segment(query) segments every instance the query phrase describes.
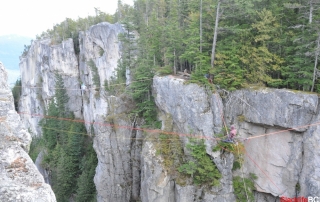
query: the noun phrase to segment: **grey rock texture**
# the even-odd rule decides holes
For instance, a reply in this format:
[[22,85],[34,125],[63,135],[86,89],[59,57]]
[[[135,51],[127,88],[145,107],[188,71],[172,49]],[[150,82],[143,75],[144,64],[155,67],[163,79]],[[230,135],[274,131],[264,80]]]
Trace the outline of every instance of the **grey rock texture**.
[[1,62],[0,63],[0,201],[13,202],[48,202],[46,201],[54,202],[56,201],[54,193],[52,191],[50,186],[45,183],[43,178],[30,158],[27,154],[31,140],[31,136],[23,125],[19,116],[14,109],[13,98],[11,91],[7,85],[7,74]]
[[[318,96],[315,94],[311,94],[282,89],[252,89],[242,90],[231,93],[226,100],[225,111],[227,123],[236,125],[238,129],[239,138],[250,138],[245,143],[246,152],[245,161],[243,168],[245,174],[253,173],[258,176],[255,185],[258,191],[264,193],[269,193],[275,196],[281,196],[294,197],[297,195],[308,196],[311,194],[320,193],[318,182],[311,180],[320,175],[310,168],[310,165],[316,165],[314,161],[316,157],[314,154],[318,149],[310,144],[310,134],[315,138],[319,137],[318,133],[308,125],[318,121]],[[300,193],[296,188],[297,183],[302,191]],[[318,192],[309,192],[314,188]],[[306,153],[312,155],[307,157]],[[306,183],[312,181],[317,183]],[[314,138],[311,142],[316,142]],[[314,172],[314,176],[309,175]]]
[[107,111],[104,117],[95,117],[95,123],[93,125],[95,136],[93,145],[98,157],[98,163],[94,180],[97,190],[97,200],[105,202],[138,200],[140,196],[140,159],[142,134],[138,131],[133,130],[129,127],[122,127],[127,126],[137,127],[134,120],[130,120],[127,116],[127,112],[126,103],[119,98],[112,96],[106,99],[108,105],[106,109]]
[[[115,70],[117,67],[118,61],[121,57],[121,44],[118,39],[118,34],[124,31],[120,24],[112,24],[104,22],[91,27],[85,32],[81,32],[79,36],[80,42],[80,57],[79,62],[80,80],[87,86],[88,90],[83,92],[83,116],[86,123],[87,131],[92,131],[91,126],[95,134],[94,143],[94,148],[97,154],[98,160],[98,164],[94,180],[97,190],[97,197],[98,201],[123,201],[138,200],[140,196],[140,157],[142,141],[141,132],[124,127],[115,127],[118,126],[136,126],[136,122],[134,118],[129,118],[130,101],[125,97],[118,97],[110,96],[104,89],[105,82],[109,82],[112,76],[115,76]],[[93,81],[95,73],[99,76],[100,86],[97,86],[97,81]],[[87,62],[92,61],[96,67],[95,71]],[[87,123],[93,123],[92,125]]]
[[[85,32],[80,32],[79,36],[80,44],[80,49],[79,64],[81,77],[81,81],[87,85],[90,88],[96,87],[97,88],[103,87],[105,81],[109,81],[112,76],[115,76],[115,70],[118,64],[118,61],[121,57],[121,44],[118,38],[118,34],[125,32],[120,24],[112,24],[105,22],[103,22],[98,24],[91,27]],[[94,86],[93,77],[94,72],[87,63],[91,60],[94,62],[97,68],[97,72],[99,76],[101,86]]]
[[170,201],[174,201],[175,197],[174,186],[174,182],[165,170],[162,165],[162,158],[156,155],[156,150],[154,147],[152,142],[146,141],[144,145],[142,152],[141,171],[141,201],[159,202]]
[[194,202],[194,201],[195,195],[194,197],[195,191],[195,187],[191,185],[183,186],[181,186],[177,184],[175,186],[175,201],[184,202]]
[[255,196],[255,202],[280,202],[280,198],[278,197],[276,197],[270,194],[267,194],[259,192],[255,192],[254,198]]
[[36,159],[35,164],[38,170],[44,178],[44,179],[46,183],[51,185],[50,182],[49,174],[47,170],[44,167],[43,169],[42,163],[44,155],[43,151],[41,151],[38,155]]
[[320,139],[320,114],[319,111],[312,121],[314,125],[309,128],[309,130],[304,133],[302,147],[303,147],[302,160],[302,170],[299,177],[299,183],[301,187],[301,195],[306,196],[311,196],[313,197],[320,196],[320,151],[319,147]]
[[[163,113],[172,115],[174,126],[178,129],[179,133],[191,135],[181,135],[181,139],[185,143],[189,142],[187,136],[192,137],[205,138],[206,149],[208,154],[211,155],[212,159],[217,166],[222,175],[220,182],[221,186],[219,187],[213,187],[210,191],[202,190],[203,201],[234,201],[235,199],[233,194],[232,181],[232,171],[231,173],[233,159],[233,155],[226,155],[222,157],[219,152],[213,153],[211,149],[215,146],[217,142],[214,136],[216,132],[221,130],[223,126],[222,120],[223,106],[222,100],[218,94],[213,94],[209,91],[194,84],[185,85],[184,80],[169,76],[164,77],[155,77],[153,81],[153,85],[155,100],[158,107]],[[197,192],[196,187],[194,187],[196,193]]]
[[[154,88],[156,104],[161,111],[172,115],[174,124],[181,133],[189,133],[206,138],[207,153],[211,155],[213,160],[222,174],[221,187],[216,190],[212,189],[218,193],[213,195],[203,190],[202,197],[205,201],[233,201],[232,175],[242,175],[246,177],[252,172],[259,178],[254,182],[258,193],[266,193],[266,197],[271,200],[275,199],[280,196],[293,197],[297,195],[308,196],[320,196],[318,164],[319,150],[316,145],[319,138],[318,124],[310,127],[309,124],[319,123],[318,95],[314,94],[275,89],[246,89],[229,93],[224,99],[222,104],[220,96],[209,92],[203,88],[192,84],[185,85],[182,80],[170,76],[154,78]],[[212,152],[211,148],[215,145],[214,136],[223,126],[222,119],[224,119],[227,126],[235,125],[238,130],[238,141],[243,142],[246,150],[244,157],[243,169],[231,172],[233,157],[229,156],[222,157],[221,154]],[[183,134],[181,138],[186,144],[187,138]],[[263,197],[257,193],[256,197]],[[247,137],[250,140],[244,141]]]
[[312,118],[316,114],[318,103],[318,97],[314,94],[299,93],[289,90],[275,89],[261,88],[256,90],[252,89],[242,90],[232,93],[229,98],[225,109],[226,119],[230,122],[238,116],[243,116],[247,122],[284,128],[291,128],[297,131],[306,131],[308,127],[301,127],[311,122]]
[[[111,76],[115,76],[115,70],[117,67],[118,61],[121,57],[121,44],[118,40],[118,34],[124,31],[120,24],[112,24],[105,22],[92,26],[88,31],[79,33],[80,46],[79,67],[81,83],[85,84],[88,90],[83,92],[82,98],[83,102],[83,116],[86,122],[94,122],[98,118],[105,115],[108,104],[105,98],[108,94],[104,89],[104,85],[105,81],[109,82]],[[93,81],[94,74],[97,74],[100,82],[100,86],[96,86],[94,80]],[[89,60],[93,62],[97,69],[96,73],[88,64]],[[86,124],[87,130],[89,131],[90,124]]]
[[45,39],[43,40],[36,40],[32,42],[30,49],[26,57],[20,59],[21,82],[23,87],[22,90],[21,102],[19,110],[26,126],[32,131],[32,135],[36,136],[41,134],[38,124],[43,117],[44,112],[53,96],[55,92],[55,73],[62,75],[65,86],[68,90],[68,94],[70,98],[68,102],[68,108],[74,113],[77,118],[81,118],[81,109],[82,103],[79,80],[78,62],[74,51],[74,47],[72,39],[68,39],[57,45],[51,45],[51,39]]

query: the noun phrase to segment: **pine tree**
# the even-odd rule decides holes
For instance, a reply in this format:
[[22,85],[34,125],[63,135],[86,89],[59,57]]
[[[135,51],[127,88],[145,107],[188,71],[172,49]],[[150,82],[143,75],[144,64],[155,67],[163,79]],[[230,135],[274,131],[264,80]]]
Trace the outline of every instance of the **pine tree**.
[[22,88],[21,83],[21,79],[17,79],[19,80],[16,80],[14,87],[12,88],[12,92],[14,100],[15,111],[16,110],[18,113],[19,109],[19,103],[22,91],[20,90],[22,89],[21,86]]
[[77,189],[76,194],[77,192],[76,200],[77,202],[81,202],[96,201],[95,199],[96,193],[95,185],[93,180],[95,173],[96,166],[98,162],[97,158],[92,145],[92,141],[90,139],[89,144],[86,153],[82,159],[81,164],[81,169],[82,173],[79,177],[77,181]]

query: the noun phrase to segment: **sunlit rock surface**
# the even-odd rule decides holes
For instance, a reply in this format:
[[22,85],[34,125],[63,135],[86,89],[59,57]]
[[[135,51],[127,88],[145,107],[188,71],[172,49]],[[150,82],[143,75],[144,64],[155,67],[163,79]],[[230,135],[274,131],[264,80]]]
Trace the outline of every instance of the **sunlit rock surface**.
[[19,116],[14,109],[13,98],[10,88],[7,85],[7,74],[1,62],[0,63],[0,201],[13,202],[23,201],[28,202],[32,201],[37,202],[42,202],[46,201],[51,202],[56,202],[55,196],[49,185],[45,183],[43,178],[27,153],[29,149],[31,138],[29,133],[22,123]]

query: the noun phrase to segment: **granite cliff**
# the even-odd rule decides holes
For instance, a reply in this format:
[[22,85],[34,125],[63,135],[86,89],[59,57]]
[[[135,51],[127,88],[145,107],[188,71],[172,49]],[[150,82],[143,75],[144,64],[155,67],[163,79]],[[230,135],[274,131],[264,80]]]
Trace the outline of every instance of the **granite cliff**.
[[[171,76],[153,77],[153,92],[158,112],[158,117],[162,122],[162,130],[170,131],[176,134],[187,134],[204,139],[207,154],[215,164],[221,174],[218,186],[211,187],[193,184],[189,181],[179,184],[173,174],[168,172],[164,164],[164,158],[156,151],[159,149],[156,142],[152,140],[153,134],[139,129],[144,121],[128,115],[133,105],[127,95],[113,96],[103,89],[103,82],[108,82],[113,75],[121,55],[122,47],[116,36],[124,31],[120,24],[99,23],[79,35],[80,53],[76,56],[72,40],[66,40],[57,45],[50,45],[50,39],[35,40],[26,57],[21,59],[20,66],[22,77],[22,95],[20,109],[22,120],[35,136],[42,135],[38,125],[54,93],[54,76],[56,72],[62,76],[70,99],[67,105],[77,118],[83,119],[89,132],[94,136],[94,146],[98,159],[98,164],[94,180],[96,187],[98,201],[141,201],[145,202],[178,201],[184,202],[193,201],[235,201],[234,189],[232,180],[234,176],[248,177],[252,172],[258,178],[254,181],[256,201],[276,201],[281,196],[291,197],[300,196],[320,196],[320,185],[318,167],[319,157],[317,143],[319,139],[319,111],[317,95],[294,91],[262,88],[258,89],[245,89],[227,93],[223,91],[214,93],[195,84],[185,84],[185,80]],[[232,124],[238,128],[238,140],[245,145],[242,168],[233,170],[234,155],[228,152],[212,150],[218,143],[216,137],[225,127]],[[179,135],[179,141],[186,157],[190,156],[186,146],[190,141],[187,135]],[[87,91],[80,91],[81,82],[88,87]],[[96,68],[90,67],[90,60]],[[98,76],[100,83],[94,80]]]
[[55,196],[49,185],[45,183],[44,179],[28,155],[29,148],[31,141],[31,136],[21,121],[19,116],[14,108],[12,92],[7,84],[7,73],[0,61],[0,201],[12,202],[23,201],[29,202],[32,201],[46,201],[55,202],[56,200]]

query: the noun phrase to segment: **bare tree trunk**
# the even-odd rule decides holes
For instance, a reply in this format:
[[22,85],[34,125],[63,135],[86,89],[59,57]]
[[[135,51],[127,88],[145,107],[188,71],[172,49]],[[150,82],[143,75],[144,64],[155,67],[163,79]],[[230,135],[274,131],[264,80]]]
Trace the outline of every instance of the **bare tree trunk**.
[[202,53],[202,0],[200,2],[200,53]]
[[177,72],[176,65],[176,52],[175,54],[176,50],[174,48],[174,74],[175,76]]
[[148,1],[146,1],[146,24],[148,27]]
[[311,24],[313,19],[313,9],[312,0],[309,0],[310,7],[309,12],[309,24]]
[[211,63],[211,67],[214,68],[214,66],[215,52],[217,37],[217,33],[219,18],[220,2],[221,4],[220,0],[218,2],[216,14],[215,26],[214,33],[213,43],[212,48]]
[[317,46],[315,53],[315,61],[314,65],[313,80],[312,85],[311,92],[313,92],[316,78],[317,72],[318,58],[320,45],[319,40],[320,42],[320,33],[318,33]]

